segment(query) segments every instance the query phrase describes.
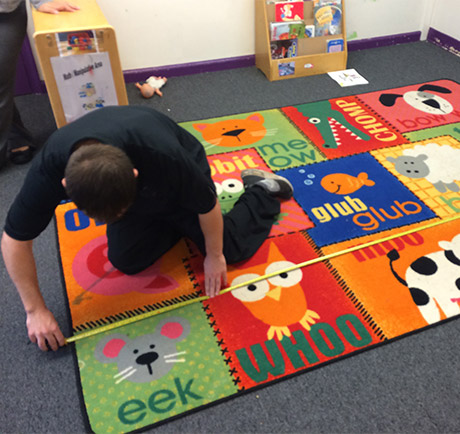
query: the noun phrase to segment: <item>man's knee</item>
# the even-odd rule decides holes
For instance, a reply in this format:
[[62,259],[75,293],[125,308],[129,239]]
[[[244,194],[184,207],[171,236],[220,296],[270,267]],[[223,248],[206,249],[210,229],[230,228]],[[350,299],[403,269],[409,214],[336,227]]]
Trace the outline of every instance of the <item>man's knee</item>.
[[151,265],[151,263],[146,263],[132,258],[125,254],[113,252],[112,253],[109,248],[108,257],[111,264],[118,270],[127,275],[133,275],[143,271]]

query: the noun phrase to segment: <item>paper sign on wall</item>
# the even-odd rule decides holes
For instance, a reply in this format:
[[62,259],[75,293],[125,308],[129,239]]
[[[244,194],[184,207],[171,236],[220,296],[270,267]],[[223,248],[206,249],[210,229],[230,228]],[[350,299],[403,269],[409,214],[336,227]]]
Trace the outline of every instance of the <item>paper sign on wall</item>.
[[76,55],[64,57],[51,57],[51,62],[59,93],[65,116],[67,122],[71,122],[91,111],[105,106],[118,105],[117,97],[108,53],[104,52],[102,53],[96,53]]

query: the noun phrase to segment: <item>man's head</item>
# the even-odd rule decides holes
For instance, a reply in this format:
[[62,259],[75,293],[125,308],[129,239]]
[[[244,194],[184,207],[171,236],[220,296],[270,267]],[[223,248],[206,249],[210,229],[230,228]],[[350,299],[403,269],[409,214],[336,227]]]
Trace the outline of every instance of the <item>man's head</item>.
[[81,146],[73,152],[66,166],[63,184],[70,199],[75,203],[77,207],[90,217],[98,221],[108,223],[118,220],[134,201],[136,194],[136,182],[137,172],[128,156],[121,150],[113,146],[99,143]]

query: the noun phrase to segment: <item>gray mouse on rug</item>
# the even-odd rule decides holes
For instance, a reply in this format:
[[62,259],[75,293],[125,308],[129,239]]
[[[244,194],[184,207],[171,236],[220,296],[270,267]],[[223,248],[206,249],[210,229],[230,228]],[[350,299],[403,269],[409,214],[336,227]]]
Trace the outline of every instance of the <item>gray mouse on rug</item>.
[[190,331],[190,324],[186,319],[179,317],[172,317],[163,320],[157,325],[155,333],[142,335],[132,339],[124,334],[116,333],[107,335],[99,341],[95,349],[95,358],[102,363],[117,363],[118,373],[114,375],[114,383],[118,384],[125,380],[137,383],[144,383],[159,379],[168,373],[176,363],[184,363],[186,351],[178,352],[175,344],[186,338]]

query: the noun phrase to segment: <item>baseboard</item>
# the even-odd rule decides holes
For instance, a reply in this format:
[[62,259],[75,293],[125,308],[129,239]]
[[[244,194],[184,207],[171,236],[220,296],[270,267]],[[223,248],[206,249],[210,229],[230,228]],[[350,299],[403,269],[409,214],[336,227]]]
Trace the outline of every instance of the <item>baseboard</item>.
[[460,41],[437,30],[433,28],[430,28],[428,33],[427,40],[432,43],[460,57]]
[[421,37],[421,31],[416,31],[418,32],[413,32],[401,34],[391,35],[373,38],[356,40],[350,41],[347,42],[348,51],[355,51],[386,46],[390,46],[405,43],[415,42],[420,41]]

